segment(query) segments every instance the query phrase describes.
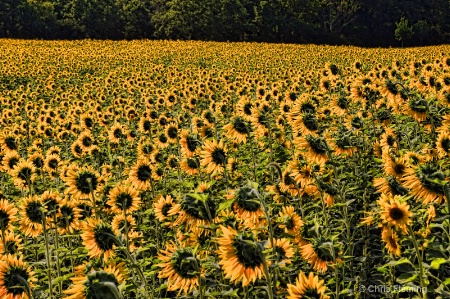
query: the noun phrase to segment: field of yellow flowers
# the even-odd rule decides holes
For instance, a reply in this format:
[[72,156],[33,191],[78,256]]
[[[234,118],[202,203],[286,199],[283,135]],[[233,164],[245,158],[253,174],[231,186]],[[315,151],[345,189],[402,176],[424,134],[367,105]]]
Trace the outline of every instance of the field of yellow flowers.
[[0,299],[42,298],[93,299],[144,298],[323,298],[450,298],[450,46],[401,49],[365,49],[350,47],[163,41],[46,41],[0,40]]

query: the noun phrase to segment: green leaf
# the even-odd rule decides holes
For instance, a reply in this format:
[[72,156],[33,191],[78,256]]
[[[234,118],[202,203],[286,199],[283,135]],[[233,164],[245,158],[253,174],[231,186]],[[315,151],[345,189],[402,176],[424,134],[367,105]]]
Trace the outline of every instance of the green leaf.
[[408,272],[400,275],[396,280],[397,282],[401,284],[405,284],[411,282],[412,282],[418,278],[417,274],[409,272]]
[[220,203],[218,208],[216,212],[216,213],[220,213],[223,210],[229,209],[232,205],[233,204],[235,199],[233,199],[235,198],[231,199],[227,201]]
[[432,260],[430,268],[435,270],[439,269],[440,265],[449,262],[446,259],[442,258],[437,258]]

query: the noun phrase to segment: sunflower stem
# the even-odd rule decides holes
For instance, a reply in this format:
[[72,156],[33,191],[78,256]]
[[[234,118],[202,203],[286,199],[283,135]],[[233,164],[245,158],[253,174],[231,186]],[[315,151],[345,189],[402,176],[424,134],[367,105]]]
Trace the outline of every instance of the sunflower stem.
[[93,206],[93,212],[96,219],[99,219],[99,214],[98,216],[96,205],[96,201],[95,196],[93,191],[92,180],[91,178],[87,178],[87,181],[89,185],[90,193],[92,198]]
[[47,268],[48,282],[49,288],[50,298],[53,298],[52,280],[51,273],[51,258],[49,246],[49,241],[47,228],[46,223],[46,217],[45,213],[42,212],[42,216],[43,218],[42,222],[43,224],[43,228],[45,244],[45,249]]
[[269,299],[273,299],[274,298],[273,293],[272,282],[270,273],[268,267],[265,255],[264,255],[262,246],[258,243],[259,248],[260,246],[260,250],[261,260],[262,260],[264,273],[266,277],[267,283],[268,288],[267,289]]
[[[56,265],[58,277],[61,277],[61,271],[59,255],[59,250],[58,233],[57,228],[55,228],[53,236],[55,244],[56,261]],[[59,295],[60,294],[62,293],[62,282],[61,280],[58,284]],[[57,223],[56,214],[56,213],[53,214],[54,222]]]
[[[424,278],[424,270],[422,260],[422,256],[420,251],[419,248],[417,240],[415,236],[415,234],[411,226],[408,226],[408,230],[410,235],[411,235],[411,239],[414,245],[415,250],[418,261],[419,269],[419,273],[420,285],[422,289],[426,288],[426,284]],[[422,298],[425,299],[427,298],[427,296],[426,292],[423,292],[422,294]]]

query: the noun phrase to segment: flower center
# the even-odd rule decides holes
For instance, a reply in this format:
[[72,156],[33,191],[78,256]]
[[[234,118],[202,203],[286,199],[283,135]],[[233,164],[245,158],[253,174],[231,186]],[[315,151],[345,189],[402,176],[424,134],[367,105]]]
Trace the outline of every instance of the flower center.
[[233,121],[233,123],[232,124],[234,129],[241,134],[248,134],[250,130],[249,129],[245,121],[240,117],[236,117]]
[[219,148],[216,147],[212,152],[211,154],[213,162],[218,165],[224,165],[226,162],[226,157],[225,153],[223,149]]
[[396,221],[401,219],[404,218],[405,214],[404,214],[403,210],[397,207],[394,207],[389,210],[389,215],[393,220],[397,220]]

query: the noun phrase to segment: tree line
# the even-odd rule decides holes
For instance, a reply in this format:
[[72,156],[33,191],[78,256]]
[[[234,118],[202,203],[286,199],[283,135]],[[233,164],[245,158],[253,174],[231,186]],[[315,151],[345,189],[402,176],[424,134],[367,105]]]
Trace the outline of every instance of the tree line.
[[16,38],[65,39],[91,38],[96,39],[184,39],[226,41],[242,41],[302,43],[350,44],[361,46],[415,46],[446,43],[450,43],[450,0],[270,0],[266,1],[256,0],[0,0],[0,37]]

